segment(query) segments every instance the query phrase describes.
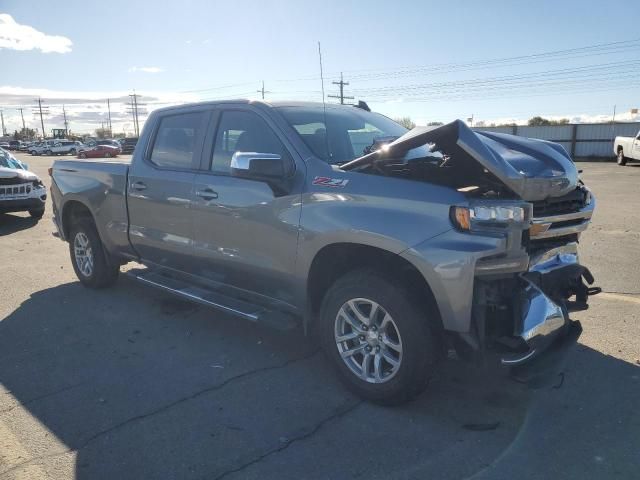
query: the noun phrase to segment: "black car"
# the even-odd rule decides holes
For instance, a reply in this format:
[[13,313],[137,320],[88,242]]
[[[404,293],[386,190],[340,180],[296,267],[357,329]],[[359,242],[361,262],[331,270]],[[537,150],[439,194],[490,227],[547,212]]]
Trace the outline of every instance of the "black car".
[[15,151],[19,150],[19,148],[22,142],[17,140],[13,140],[9,142],[9,149]]
[[133,153],[133,152],[138,141],[138,138],[125,138],[121,143],[121,149],[123,154],[128,154]]

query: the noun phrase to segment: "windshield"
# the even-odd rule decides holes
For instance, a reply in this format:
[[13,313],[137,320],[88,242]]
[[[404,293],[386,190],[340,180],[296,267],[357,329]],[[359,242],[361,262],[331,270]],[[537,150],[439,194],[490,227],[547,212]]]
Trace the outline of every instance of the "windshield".
[[20,170],[24,169],[21,163],[7,151],[0,149],[0,167],[8,168],[13,169],[20,169]]
[[318,158],[333,164],[339,164],[347,162],[368,153],[368,148],[374,144],[383,141],[391,141],[403,135],[407,130],[396,122],[380,114],[370,112],[354,107],[327,105],[326,116],[322,106],[278,107],[285,119],[297,132],[308,147]]

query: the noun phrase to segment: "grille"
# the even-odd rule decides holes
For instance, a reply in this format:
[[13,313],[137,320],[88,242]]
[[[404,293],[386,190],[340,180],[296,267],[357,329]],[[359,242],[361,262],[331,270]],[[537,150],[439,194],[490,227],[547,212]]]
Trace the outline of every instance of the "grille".
[[546,200],[533,203],[533,216],[537,218],[576,212],[580,210],[585,206],[586,196],[586,191],[579,187],[571,192],[561,197],[550,198]]
[[25,197],[29,195],[31,191],[31,185],[21,184],[23,185],[0,186],[0,199],[5,199],[19,197]]

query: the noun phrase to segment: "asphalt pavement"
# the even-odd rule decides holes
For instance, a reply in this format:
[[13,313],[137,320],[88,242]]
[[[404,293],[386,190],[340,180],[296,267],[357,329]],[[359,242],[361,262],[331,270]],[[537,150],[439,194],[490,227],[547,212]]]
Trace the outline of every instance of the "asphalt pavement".
[[[585,330],[556,373],[545,382],[526,385],[490,368],[474,367],[451,358],[423,395],[408,405],[388,409],[364,403],[343,389],[314,342],[297,331],[284,334],[181,301],[122,277],[114,288],[97,291],[82,288],[72,270],[67,245],[52,236],[51,204],[42,220],[34,221],[25,214],[0,215],[0,480],[7,479],[301,479],[435,479],[639,478],[640,466],[640,216],[637,212],[640,178],[640,166],[619,167],[613,163],[580,163],[585,181],[594,191],[598,203],[592,226],[581,238],[581,255],[605,293],[592,298],[590,310],[573,314]],[[47,170],[54,158],[19,155],[49,185]]]

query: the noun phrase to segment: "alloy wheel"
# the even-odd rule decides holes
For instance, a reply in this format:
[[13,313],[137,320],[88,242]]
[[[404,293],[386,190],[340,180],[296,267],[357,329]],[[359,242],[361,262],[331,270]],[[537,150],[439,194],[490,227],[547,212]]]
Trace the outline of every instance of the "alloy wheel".
[[400,368],[402,360],[402,342],[399,330],[391,315],[379,304],[369,299],[363,298],[354,298],[344,303],[339,310],[335,320],[334,337],[340,356],[352,373],[361,379],[369,383],[384,383],[390,380],[396,375]]
[[87,235],[83,232],[78,232],[74,239],[74,254],[77,267],[80,272],[86,277],[90,277],[93,272],[94,259],[92,249]]

